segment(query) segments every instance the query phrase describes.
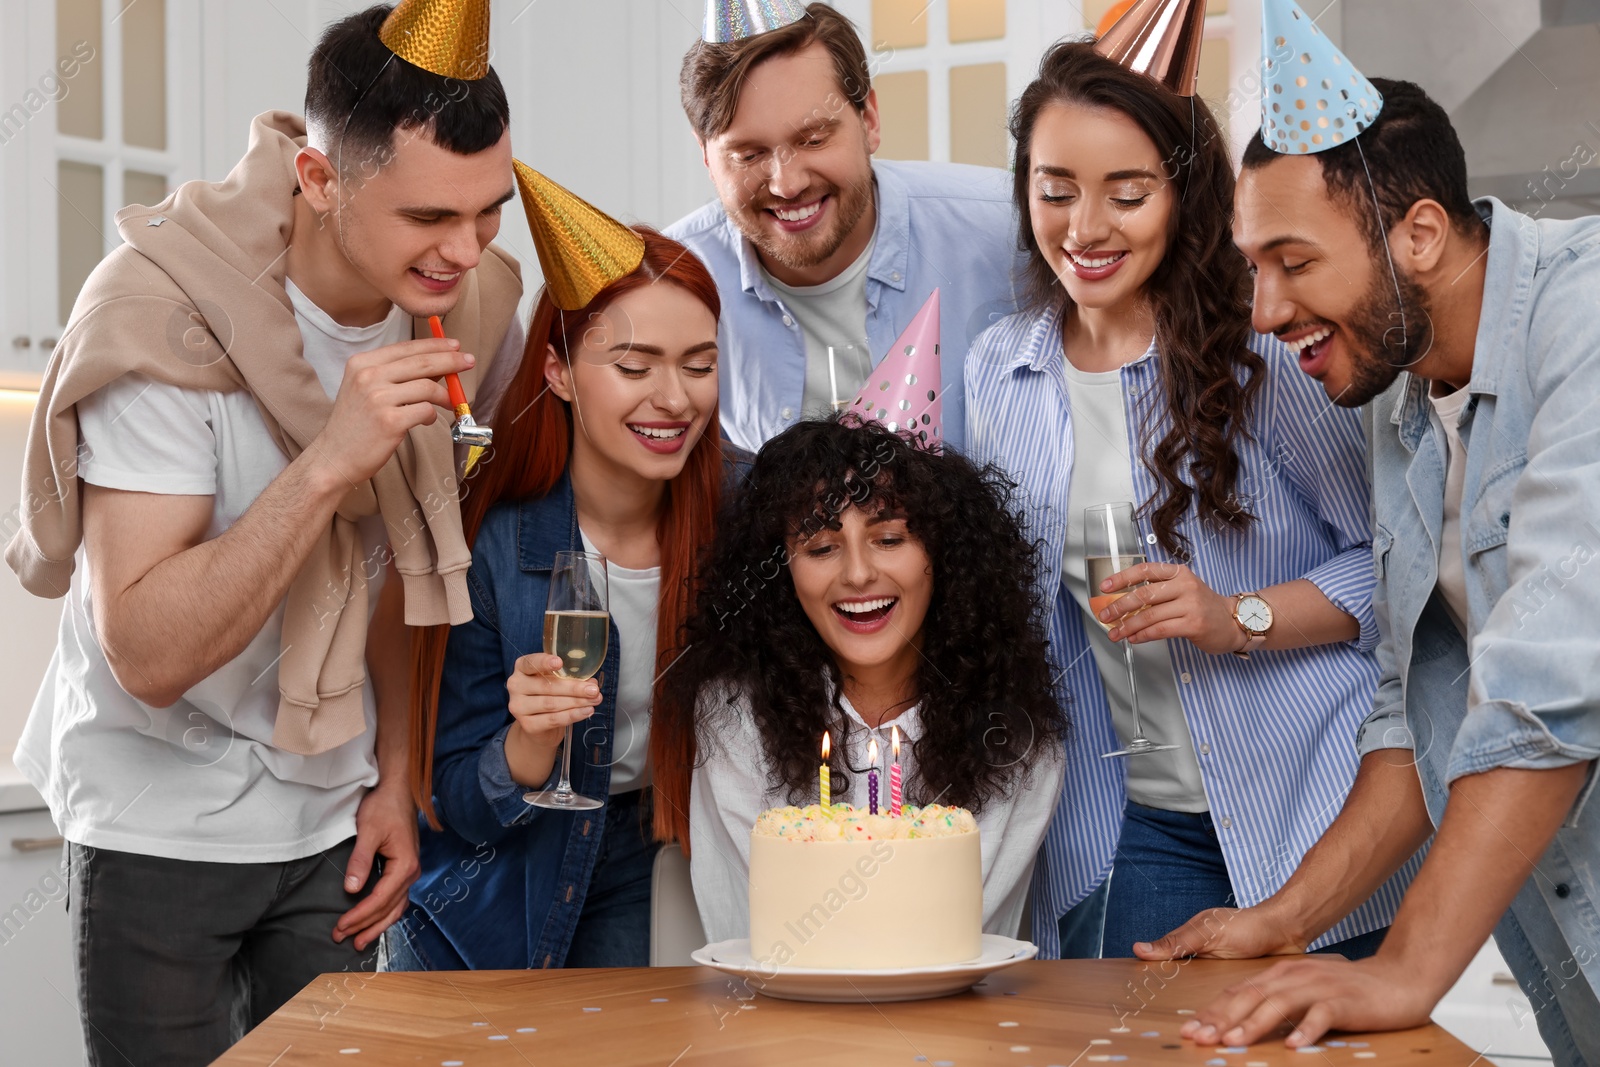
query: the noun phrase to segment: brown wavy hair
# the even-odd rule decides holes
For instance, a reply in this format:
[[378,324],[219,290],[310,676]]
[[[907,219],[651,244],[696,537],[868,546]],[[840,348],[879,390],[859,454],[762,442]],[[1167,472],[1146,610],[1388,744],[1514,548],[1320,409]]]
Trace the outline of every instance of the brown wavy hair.
[[[568,360],[593,316],[625,293],[662,281],[682,287],[719,318],[720,301],[715,282],[702,262],[681,244],[649,228],[635,226],[646,242],[641,267],[606,287],[580,312],[561,312],[545,290],[540,293],[530,324],[522,360],[497,409],[508,417],[496,420],[493,446],[475,470],[461,502],[463,528],[469,545],[473,543],[487,512],[500,501],[543,497],[553,489],[568,467],[573,429],[570,404],[546,387],[543,370],[550,346]],[[697,551],[713,539],[721,501],[724,464],[718,413],[714,410],[680,474],[668,483],[656,529],[662,557],[656,645],[657,677],[652,700],[650,742],[654,802],[653,829],[658,840],[687,842],[690,778],[696,753],[692,706],[679,708],[663,690],[664,668],[675,660],[683,626],[694,607],[692,578]],[[449,626],[412,630],[412,775],[414,800],[436,830],[440,827],[432,802],[432,757]]]
[[1180,193],[1168,252],[1144,287],[1156,322],[1160,374],[1166,394],[1170,429],[1154,444],[1153,410],[1145,409],[1144,458],[1159,487],[1144,505],[1162,547],[1176,558],[1189,558],[1189,539],[1178,529],[1192,498],[1203,520],[1243,530],[1255,519],[1237,499],[1240,464],[1234,443],[1249,435],[1248,421],[1265,369],[1264,360],[1247,346],[1251,334],[1248,266],[1230,240],[1235,179],[1225,136],[1203,100],[1176,96],[1154,80],[1096,54],[1088,41],[1057,43],[1044,55],[1038,75],[1015,104],[1009,126],[1015,142],[1014,199],[1020,215],[1019,242],[1029,261],[1024,273],[1029,305],[1035,310],[1070,307],[1071,300],[1034,238],[1030,224],[1031,138],[1040,113],[1049,105],[1063,103],[1116,110],[1133,120],[1158,147],[1168,179]]

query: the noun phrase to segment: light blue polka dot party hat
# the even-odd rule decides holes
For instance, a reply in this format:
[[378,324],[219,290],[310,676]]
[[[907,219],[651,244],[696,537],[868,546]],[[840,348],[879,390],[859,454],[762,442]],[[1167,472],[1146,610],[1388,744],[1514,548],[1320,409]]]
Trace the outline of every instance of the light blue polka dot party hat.
[[1306,154],[1320,152],[1351,140],[1375,121],[1383,105],[1383,97],[1373,85],[1325,35],[1293,0],[1262,0],[1262,40],[1263,88],[1261,137],[1267,146],[1279,154]]
[[702,33],[703,39],[709,43],[730,43],[786,26],[806,17],[806,6],[803,0],[707,0]]

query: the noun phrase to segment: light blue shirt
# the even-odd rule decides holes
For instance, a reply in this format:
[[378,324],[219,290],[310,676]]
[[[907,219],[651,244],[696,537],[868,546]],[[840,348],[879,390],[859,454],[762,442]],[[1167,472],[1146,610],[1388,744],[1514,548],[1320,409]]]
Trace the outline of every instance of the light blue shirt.
[[[1476,203],[1491,228],[1481,315],[1459,432],[1467,448],[1458,544],[1441,545],[1447,455],[1444,431],[1428,400],[1430,382],[1405,374],[1369,408],[1377,583],[1374,607],[1384,640],[1378,649],[1381,685],[1361,736],[1361,749],[1412,748],[1434,823],[1439,823],[1454,780],[1498,767],[1551,769],[1600,758],[1600,315],[1600,218],[1536,221],[1488,197]],[[1593,771],[1578,801],[1495,933],[1502,952],[1539,1014],[1540,1030],[1558,1063],[1600,1063],[1600,912],[1600,814],[1586,806],[1595,782]],[[1468,610],[1465,638],[1451,620],[1437,588],[1440,551],[1464,555]]]
[[[1282,344],[1260,335],[1251,344],[1268,364],[1247,431],[1235,444],[1242,465],[1237,495],[1256,519],[1245,532],[1203,524],[1193,501],[1180,527],[1192,547],[1191,569],[1211,588],[1227,595],[1297,579],[1309,580],[1361,626],[1355,642],[1252,653],[1251,659],[1206,654],[1185,640],[1166,642],[1234,896],[1242,907],[1256,904],[1280,888],[1341,809],[1358,768],[1356,733],[1369,711],[1377,676],[1368,490],[1358,413],[1333,407]],[[1104,881],[1113,864],[1126,800],[1124,763],[1100,755],[1119,747],[1101,680],[1084,631],[1083,613],[1060,586],[1069,490],[1075,460],[1059,311],[1009,317],[978,338],[967,363],[968,453],[976,463],[996,462],[1018,483],[1029,537],[1041,541],[1040,592],[1054,605],[1047,625],[1051,656],[1072,726],[1065,784],[1035,872],[1033,934],[1045,957],[1058,954],[1057,920]],[[1130,456],[1145,457],[1170,426],[1157,360],[1145,359],[1121,368]],[[1318,947],[1387,926],[1421,858],[1417,856],[1367,902],[1313,944]],[[1154,477],[1142,459],[1132,465],[1135,502],[1142,505],[1157,490]],[[1150,561],[1169,561],[1144,515],[1136,519]]]
[[[964,442],[962,367],[973,337],[1018,308],[1014,279],[1020,265],[1009,174],[1000,170],[965,165],[916,162],[873,161],[877,195],[877,228],[866,288],[866,336],[876,365],[937,287],[941,292],[941,366],[944,439],[958,449]],[[763,276],[755,250],[715,201],[665,229],[702,259],[715,277],[723,304],[719,332],[722,430],[734,444],[752,451],[801,418],[806,364],[805,340],[801,328]]]

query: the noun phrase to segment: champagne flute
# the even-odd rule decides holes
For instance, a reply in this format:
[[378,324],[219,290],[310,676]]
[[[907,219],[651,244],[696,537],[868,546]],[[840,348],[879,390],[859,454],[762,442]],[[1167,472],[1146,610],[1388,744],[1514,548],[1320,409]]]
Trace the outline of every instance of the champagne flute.
[[[544,625],[544,651],[562,658],[558,676],[574,679],[590,679],[601,669],[608,647],[609,621],[606,560],[601,554],[562,550],[556,554],[550,582]],[[567,724],[562,748],[560,777],[556,788],[524,793],[525,802],[540,807],[564,810],[588,810],[601,808],[604,802],[575,793],[569,779],[574,724]]]
[[[1100,621],[1099,613],[1137,585],[1115,593],[1101,593],[1101,583],[1114,574],[1146,561],[1134,527],[1132,504],[1127,501],[1089,506],[1084,515],[1086,578],[1091,613],[1099,625],[1108,632],[1113,626]],[[1122,643],[1128,672],[1135,736],[1128,741],[1126,748],[1102,754],[1103,758],[1121,757],[1175,749],[1176,745],[1156,743],[1143,734],[1138,693],[1131,645],[1125,639]]]

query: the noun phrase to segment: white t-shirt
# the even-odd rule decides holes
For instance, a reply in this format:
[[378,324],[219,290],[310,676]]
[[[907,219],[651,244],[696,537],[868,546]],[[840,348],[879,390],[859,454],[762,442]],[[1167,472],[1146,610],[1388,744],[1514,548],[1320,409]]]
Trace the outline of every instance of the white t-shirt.
[[[363,690],[368,730],[331,751],[305,757],[277,749],[270,744],[277,711],[282,602],[244,651],[164,710],[145,705],[124,691],[112,675],[93,625],[88,560],[80,549],[57,645],[14,757],[17,765],[46,798],[61,834],[79,844],[174,859],[217,862],[278,862],[312,855],[354,835],[356,805],[378,778],[374,744],[375,704],[370,680]],[[77,404],[85,482],[120,490],[214,498],[207,540],[229,529],[287,464],[248,391],[224,393],[175,387],[129,373]],[[287,285],[307,358],[330,396],[336,394],[348,357],[411,338],[414,320],[398,307],[373,327],[344,327],[333,321],[291,283]],[[374,606],[381,586],[386,535],[380,516],[360,521]]]
[[[1112,642],[1089,610],[1085,560],[1084,509],[1095,504],[1135,500],[1121,371],[1084,372],[1063,359],[1072,419],[1075,461],[1069,490],[1067,539],[1062,573],[1065,587],[1084,613],[1083,622],[1107,696],[1115,728],[1124,743],[1134,735],[1128,669],[1123,644]],[[1140,713],[1146,736],[1156,742],[1177,745],[1175,749],[1125,759],[1127,796],[1134,802],[1159,809],[1195,813],[1209,810],[1201,774],[1181,704],[1166,640],[1130,645],[1138,681]],[[1142,359],[1156,358],[1154,343]]]
[[[762,271],[769,285],[783,297],[783,303],[803,331],[806,350],[805,384],[801,408],[804,418],[831,414],[834,400],[850,403],[866,383],[874,362],[867,342],[866,274],[875,245],[875,237],[857,259],[834,279],[816,286],[798,287],[786,286]],[[828,348],[833,350],[831,373]]]
[[1469,617],[1460,517],[1465,477],[1466,454],[1458,426],[1461,413],[1469,397],[1468,389],[1461,388],[1444,395],[1430,395],[1431,403],[1446,435],[1448,452],[1438,577],[1438,586],[1449,614],[1459,631],[1466,636]]
[[[617,630],[620,648],[611,774],[609,792],[613,795],[643,788],[651,782],[648,762],[650,715],[652,705],[660,586],[660,568],[628,569],[608,559],[606,568],[610,614]],[[596,552],[591,540],[579,529],[586,552]]]

